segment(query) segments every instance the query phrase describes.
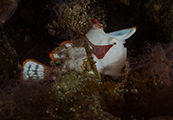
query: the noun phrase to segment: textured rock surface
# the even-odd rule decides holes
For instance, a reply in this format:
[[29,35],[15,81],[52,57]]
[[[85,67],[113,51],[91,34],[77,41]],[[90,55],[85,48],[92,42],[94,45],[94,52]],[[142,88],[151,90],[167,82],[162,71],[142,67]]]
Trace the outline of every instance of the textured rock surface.
[[[10,14],[6,13],[0,8],[0,21],[5,15],[5,23],[0,25],[0,99],[0,118],[5,119],[62,119],[112,119],[116,120],[143,119],[150,119],[148,118],[161,119],[156,116],[171,116],[173,112],[173,87],[172,83],[173,79],[173,59],[172,50],[173,30],[173,5],[172,0],[162,1],[164,0],[120,0],[110,1],[100,0],[92,3],[83,1],[77,2],[69,2],[66,0],[65,4],[60,0],[55,3],[48,0],[20,0],[16,12],[14,13],[16,6],[11,10]],[[126,46],[129,50],[128,59],[123,75],[116,80],[108,76],[102,76],[100,80],[87,74],[77,73],[74,71],[64,74],[56,79],[60,81],[56,81],[24,82],[20,80],[20,65],[25,59],[30,58],[35,59],[48,65],[50,60],[48,54],[50,51],[59,46],[61,42],[81,35],[81,33],[85,33],[90,25],[89,21],[83,29],[84,21],[81,25],[76,24],[82,16],[87,16],[95,17],[99,18],[102,23],[108,24],[104,27],[107,32],[133,26],[138,28],[137,33],[127,41]],[[62,12],[64,8],[72,13],[60,15],[54,12],[55,5],[60,6],[58,12]],[[74,18],[75,6],[80,8],[83,4],[82,12]],[[85,14],[88,9],[85,5],[90,5],[90,10]],[[66,22],[60,21],[66,18]],[[78,28],[83,28],[78,31],[75,30]],[[1,0],[0,5],[5,1]],[[75,20],[71,23],[68,23],[72,20]],[[161,42],[159,45],[155,42]],[[148,41],[151,45],[146,44]],[[8,9],[8,6],[4,10]],[[86,26],[87,28],[83,30]]]

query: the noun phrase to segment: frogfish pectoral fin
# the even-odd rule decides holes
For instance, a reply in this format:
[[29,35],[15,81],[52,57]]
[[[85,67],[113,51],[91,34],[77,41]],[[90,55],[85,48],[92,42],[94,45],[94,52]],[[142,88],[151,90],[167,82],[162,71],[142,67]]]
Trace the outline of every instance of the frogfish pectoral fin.
[[53,51],[49,53],[49,57],[54,61],[60,60],[63,59],[62,57],[58,55],[58,53],[56,51],[52,50]]
[[45,65],[35,60],[31,59],[28,59],[24,61],[22,67],[21,74],[21,78],[23,81],[32,80],[41,80],[45,79],[50,78],[51,72],[52,72],[52,68]]
[[60,53],[63,53],[64,48],[67,47],[71,46],[72,40],[68,40],[70,41],[65,41],[60,44],[59,48],[60,50],[59,51],[51,50],[53,51],[49,53],[50,58],[55,61],[62,60],[63,60],[65,56],[62,54]]

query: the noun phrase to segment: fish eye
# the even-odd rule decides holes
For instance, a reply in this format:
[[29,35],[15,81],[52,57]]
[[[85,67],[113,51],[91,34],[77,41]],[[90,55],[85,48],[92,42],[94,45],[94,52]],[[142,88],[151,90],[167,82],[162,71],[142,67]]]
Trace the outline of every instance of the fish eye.
[[118,43],[114,42],[113,45],[116,45]]

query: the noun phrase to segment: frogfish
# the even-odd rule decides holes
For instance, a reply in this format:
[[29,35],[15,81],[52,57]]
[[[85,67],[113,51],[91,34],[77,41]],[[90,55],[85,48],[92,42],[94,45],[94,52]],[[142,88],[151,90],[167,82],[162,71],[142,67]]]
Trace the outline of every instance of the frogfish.
[[[65,41],[61,43],[58,49],[59,50],[54,50],[48,54],[53,61],[61,61],[61,65],[62,64],[58,70],[64,73],[70,70],[75,70],[81,72],[85,71],[88,68],[89,64],[88,55],[86,50],[85,43],[87,43],[89,50],[90,48],[92,60],[95,61],[95,66],[99,74],[114,76],[119,76],[121,73],[122,69],[125,65],[126,60],[127,56],[127,49],[124,45],[127,39],[133,35],[136,31],[136,27],[133,27],[116,31],[108,33],[105,33],[103,29],[103,24],[99,23],[97,19],[93,19],[92,22],[92,26],[88,32],[87,31],[86,35],[76,40],[76,39]],[[21,73],[21,79],[25,81],[30,80],[52,79],[53,79],[53,70],[55,74],[56,73],[57,69],[58,68],[54,67],[47,66],[35,60],[31,59],[28,59],[23,62]],[[93,71],[90,71],[91,74],[93,74]]]

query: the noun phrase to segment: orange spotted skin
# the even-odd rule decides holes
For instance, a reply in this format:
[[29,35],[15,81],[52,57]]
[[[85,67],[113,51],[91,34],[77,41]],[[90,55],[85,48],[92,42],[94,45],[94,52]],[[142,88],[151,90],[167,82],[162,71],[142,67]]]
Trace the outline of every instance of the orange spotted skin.
[[49,54],[50,58],[55,61],[59,60],[57,59],[55,59],[53,55],[56,51],[52,50],[51,54],[50,52]]
[[60,48],[61,47],[66,44],[68,43],[72,43],[72,40],[67,40],[69,41],[65,41],[60,44]]
[[80,66],[83,72],[84,70],[84,65],[90,62],[88,61],[90,60],[84,61],[86,60],[83,60],[83,64]]
[[100,25],[100,21],[99,23],[97,19],[93,19],[92,21],[93,25],[94,23],[96,28],[97,27],[99,29],[100,29],[104,26],[101,24]]
[[[53,51],[49,53],[50,58],[55,61],[61,60],[63,59],[58,59],[54,58],[53,54],[57,51],[51,50]],[[59,48],[60,48],[66,44],[68,43],[72,43],[72,40],[67,40],[69,41],[65,41],[60,44]]]
[[131,27],[126,29],[130,29],[135,28],[133,29],[137,30],[137,27]]

